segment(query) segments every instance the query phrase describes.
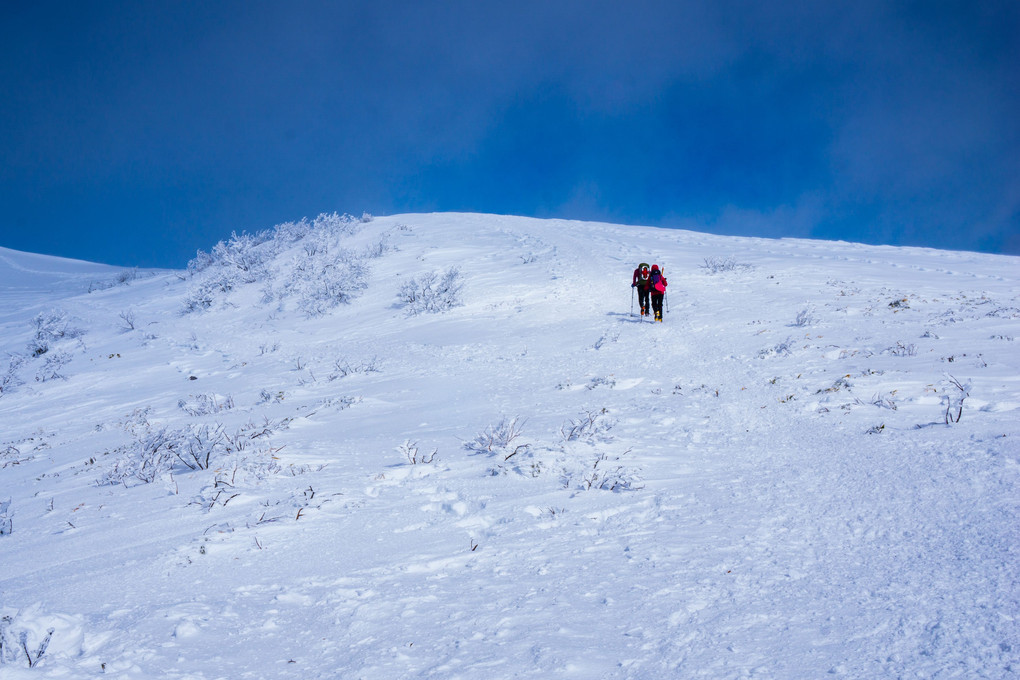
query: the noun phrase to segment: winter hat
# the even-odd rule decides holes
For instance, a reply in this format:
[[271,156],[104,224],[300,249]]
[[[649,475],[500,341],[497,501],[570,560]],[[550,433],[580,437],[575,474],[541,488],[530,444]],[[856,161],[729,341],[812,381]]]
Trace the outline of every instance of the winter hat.
[[659,267],[657,264],[653,264],[651,268],[652,270],[652,271],[656,272],[659,271]]

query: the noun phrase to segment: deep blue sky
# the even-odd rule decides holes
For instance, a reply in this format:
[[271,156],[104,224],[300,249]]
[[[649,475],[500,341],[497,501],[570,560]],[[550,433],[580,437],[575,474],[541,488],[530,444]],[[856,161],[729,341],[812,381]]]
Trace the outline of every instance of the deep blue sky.
[[1020,254],[1020,1],[896,2],[686,0],[356,1],[37,1],[0,3],[0,246],[122,265],[179,267],[233,231],[253,231],[324,212],[475,211],[683,227],[728,234],[806,237]]

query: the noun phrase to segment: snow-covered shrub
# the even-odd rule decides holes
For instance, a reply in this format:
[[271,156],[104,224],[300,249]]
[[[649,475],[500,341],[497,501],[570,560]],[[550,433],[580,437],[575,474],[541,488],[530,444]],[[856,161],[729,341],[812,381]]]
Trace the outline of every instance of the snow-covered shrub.
[[228,452],[228,441],[222,425],[195,425],[183,430],[178,430],[173,433],[174,437],[169,444],[176,458],[191,470],[208,469],[215,463],[217,458],[221,457]]
[[80,328],[72,326],[67,314],[58,310],[54,310],[47,313],[40,313],[34,318],[35,331],[34,335],[28,346],[28,350],[33,357],[38,357],[49,351],[54,343],[63,340],[79,338],[86,332]]
[[4,373],[0,374],[0,397],[10,393],[15,388],[23,383],[18,375],[20,369],[26,360],[25,355],[15,354],[10,354],[8,362],[8,366]]
[[428,272],[407,281],[402,285],[398,294],[398,300],[410,317],[424,313],[438,313],[462,304],[459,296],[463,287],[459,269],[453,266],[441,275],[437,272]]
[[279,224],[274,227],[274,238],[279,242],[281,246],[291,244],[305,238],[311,232],[311,225],[305,218],[299,222],[288,222]]
[[965,399],[970,395],[971,385],[970,381],[963,383],[954,377],[947,375],[941,386],[943,391],[942,403],[945,407],[944,421],[947,425],[959,422],[962,416],[962,411]]
[[211,254],[201,250],[198,250],[195,257],[190,260],[187,264],[187,270],[190,276],[194,276],[206,270],[212,265],[214,261]]
[[42,639],[29,641],[29,630],[24,629],[16,633],[12,630],[13,619],[6,615],[0,621],[0,665],[23,662],[30,668],[34,667],[42,658],[45,654],[55,629],[48,629]]
[[465,448],[471,451],[493,455],[502,455],[506,460],[526,450],[530,445],[526,443],[518,443],[519,439],[523,433],[523,427],[527,420],[519,417],[503,418],[499,423],[490,425],[472,440],[464,444]]
[[9,497],[5,500],[0,500],[0,536],[9,535],[13,532],[13,513],[10,508],[12,501],[11,497]]
[[274,393],[262,388],[260,391],[259,399],[256,403],[259,405],[270,403],[280,403],[284,401],[286,395],[284,391],[277,391]]
[[115,462],[112,469],[105,475],[101,482],[112,484],[125,483],[130,477],[146,483],[153,482],[173,468],[173,455],[167,428],[154,431],[144,430],[139,434],[133,446],[129,446]]
[[909,309],[909,302],[908,298],[900,298],[889,303],[888,306],[891,309],[896,310],[905,309]]
[[31,460],[34,456],[23,457],[21,451],[13,445],[9,445],[0,450],[0,470],[11,465],[19,465],[24,462]]
[[23,610],[4,610],[0,622],[0,665],[24,666],[30,668],[37,667],[48,653],[52,656],[80,657],[83,653],[84,637],[82,617],[59,614],[43,614],[38,604]]
[[57,379],[66,380],[66,376],[61,373],[61,369],[69,363],[73,358],[70,352],[59,350],[48,353],[45,359],[44,364],[38,371],[35,379],[39,382],[45,382]]
[[560,429],[560,434],[566,442],[579,441],[592,442],[598,439],[604,439],[608,437],[608,433],[613,427],[615,423],[606,417],[608,412],[606,408],[596,411],[585,411],[579,418],[568,420]]
[[343,411],[362,401],[362,397],[342,396],[336,397],[329,397],[322,399],[318,402],[319,406],[337,411]]
[[278,252],[278,246],[271,231],[265,230],[253,234],[233,232],[228,240],[218,242],[208,254],[200,250],[188,264],[189,276],[200,281],[185,299],[184,313],[209,309],[216,301],[240,286],[269,278],[269,264]]
[[593,390],[599,387],[607,387],[611,389],[615,387],[616,383],[614,376],[597,376],[592,378],[591,378],[585,388],[589,390]]
[[122,450],[122,454],[100,481],[101,485],[126,483],[127,479],[136,479],[145,483],[151,483],[173,470],[176,460],[182,463],[189,469],[206,469],[213,461],[214,455],[224,452],[222,427],[218,426],[210,430],[209,426],[200,426],[176,428],[166,427],[155,429],[146,426],[138,434],[134,444]]
[[358,220],[348,214],[340,215],[334,212],[330,214],[320,214],[310,223],[305,220],[291,228],[298,234],[302,227],[306,231],[300,238],[303,242],[303,248],[306,254],[310,256],[325,250],[335,249],[338,244],[349,236],[357,232],[360,226]]
[[243,426],[232,436],[227,436],[230,443],[230,449],[239,451],[246,449],[248,445],[243,445],[238,443],[241,439],[255,440],[268,437],[280,430],[285,430],[289,428],[291,418],[285,418],[274,422],[265,416],[262,423],[257,423],[250,421]]
[[124,322],[125,326],[124,331],[130,331],[135,329],[135,313],[131,310],[127,310],[119,313],[119,318]]
[[335,237],[343,237],[353,235],[359,230],[360,226],[363,221],[347,213],[339,214],[335,211],[332,213],[321,213],[312,221],[312,233],[319,233],[328,234]]
[[228,240],[218,242],[214,247],[211,254],[213,262],[229,271],[235,272],[242,283],[252,283],[262,278],[266,273],[267,260],[275,254],[272,248],[261,248],[263,244],[269,243],[273,235],[268,231],[261,231],[253,235],[245,232],[239,235],[234,231]]
[[907,357],[917,356],[917,347],[914,343],[906,344],[898,341],[895,346],[886,349],[883,353],[889,354],[894,356]]
[[231,434],[220,424],[193,424],[174,427],[166,426],[155,429],[143,416],[140,422],[131,423],[128,427],[134,431],[135,442],[118,450],[119,455],[114,464],[99,480],[99,485],[124,484],[131,479],[152,483],[177,469],[188,471],[206,470],[231,464],[265,474],[278,468],[271,455],[268,439],[276,430],[287,428],[289,419],[272,422],[267,419],[263,424],[248,423]]
[[633,473],[632,473],[619,463],[620,459],[631,451],[630,450],[618,455],[601,452],[593,458],[589,467],[580,474],[578,487],[584,490],[593,490],[620,491],[632,489],[637,480]]
[[422,464],[431,464],[435,462],[438,449],[434,449],[429,453],[420,450],[417,441],[406,440],[396,449],[411,465]]
[[340,305],[349,303],[355,295],[367,286],[367,269],[362,258],[352,251],[342,249],[332,254],[307,260],[293,270],[293,276],[286,286],[289,292],[297,296],[299,309],[309,316],[320,316]]
[[743,264],[738,264],[734,258],[730,257],[726,258],[714,256],[704,258],[704,263],[701,268],[705,269],[710,274],[717,274],[717,273],[751,269],[751,265]]
[[830,393],[835,393],[844,390],[850,391],[853,386],[849,375],[838,378],[833,384],[833,385],[827,388],[819,388],[815,394]]
[[883,408],[895,411],[899,408],[894,400],[895,390],[887,395],[880,393],[872,396],[871,404],[880,408]]
[[542,476],[548,469],[548,462],[551,450],[543,447],[535,448],[528,444],[514,448],[511,452],[509,449],[501,456],[495,459],[493,464],[488,471],[489,475],[494,476],[513,474],[535,478]]
[[193,416],[203,416],[231,409],[235,406],[231,396],[222,397],[218,395],[210,394],[202,394],[198,395],[191,395],[186,399],[180,399],[177,406],[186,413]]
[[761,359],[773,357],[789,356],[792,352],[792,339],[788,339],[772,347],[764,349],[758,352],[757,357]]
[[111,289],[119,285],[126,285],[139,277],[137,268],[132,268],[123,270],[113,278],[90,282],[88,289],[88,293]]
[[[218,242],[208,254],[200,250],[188,265],[189,275],[201,281],[185,301],[185,313],[210,308],[217,299],[244,285],[260,282],[264,284],[263,302],[295,296],[301,309],[312,316],[319,315],[344,302],[365,285],[364,257],[340,248],[341,241],[358,230],[361,221],[351,215],[320,214],[312,221],[289,222],[254,234],[233,232],[229,240]],[[280,263],[279,257],[284,248],[301,242],[303,254],[290,263]]]
[[322,215],[312,224],[310,232],[302,241],[303,253],[285,269],[286,273],[275,287],[270,287],[265,294],[266,299],[296,299],[299,309],[310,316],[320,316],[341,304],[349,303],[357,293],[366,287],[368,273],[364,255],[342,246],[343,239],[355,231],[358,223],[349,216]]
[[364,249],[363,253],[364,259],[376,259],[395,249],[394,247],[390,245],[386,237],[383,237],[382,239]]
[[337,359],[334,363],[334,372],[329,375],[328,379],[331,381],[351,375],[361,373],[368,373],[379,372],[379,370],[377,358],[373,357],[372,359],[353,364],[345,358]]
[[203,281],[189,293],[185,300],[183,312],[188,313],[205,310],[211,308],[217,299],[221,298],[234,289],[239,282],[235,274],[222,272],[211,276]]
[[196,255],[187,265],[188,272],[193,276],[214,268],[223,269],[234,274],[244,282],[248,283],[256,281],[264,275],[267,262],[275,253],[275,247],[273,243],[273,231],[263,230],[254,234],[233,232],[228,240],[218,242],[209,253],[199,250]]
[[816,322],[816,320],[813,315],[813,310],[810,308],[805,308],[798,313],[794,322],[794,326],[801,327],[808,326]]

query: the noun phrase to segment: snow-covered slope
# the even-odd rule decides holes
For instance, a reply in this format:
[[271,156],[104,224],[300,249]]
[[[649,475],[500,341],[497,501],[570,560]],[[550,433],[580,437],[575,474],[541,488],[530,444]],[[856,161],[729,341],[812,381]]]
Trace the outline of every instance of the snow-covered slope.
[[18,251],[0,247],[0,322],[7,320],[9,313],[16,324],[27,307],[41,301],[82,293],[104,281],[106,285],[135,276],[137,272],[130,270],[120,270],[110,266]]
[[[1020,671],[1020,488],[1020,258],[810,241],[730,238],[673,230],[478,215],[436,214],[283,225],[274,235],[222,245],[192,271],[125,276],[66,265],[66,272],[94,277],[91,293],[46,292],[44,284],[15,290],[26,261],[0,252],[0,279],[7,288],[0,317],[0,528],[1,675],[5,677],[234,678],[623,678],[1010,677]],[[632,314],[631,272],[640,260],[663,264],[669,283],[665,322],[657,325]],[[412,315],[408,283],[427,298],[426,274],[463,286],[451,307]]]

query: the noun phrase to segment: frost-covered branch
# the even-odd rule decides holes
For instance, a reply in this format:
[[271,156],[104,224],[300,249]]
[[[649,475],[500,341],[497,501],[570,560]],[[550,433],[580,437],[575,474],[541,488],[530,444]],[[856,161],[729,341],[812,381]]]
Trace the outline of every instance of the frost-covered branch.
[[964,383],[952,376],[948,374],[946,383],[943,388],[950,392],[942,397],[942,402],[945,407],[944,420],[945,424],[958,423],[962,416],[962,412],[965,399],[969,396],[971,386],[971,382]]

